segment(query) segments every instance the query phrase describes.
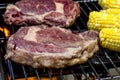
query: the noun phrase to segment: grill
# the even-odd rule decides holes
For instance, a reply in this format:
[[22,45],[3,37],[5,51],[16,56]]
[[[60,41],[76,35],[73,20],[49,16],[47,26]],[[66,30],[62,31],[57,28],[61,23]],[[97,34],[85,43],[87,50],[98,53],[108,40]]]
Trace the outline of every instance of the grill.
[[[2,3],[1,1],[0,8],[0,25],[2,29],[3,27],[3,32],[0,32],[0,80],[15,80],[20,78],[24,78],[24,80],[28,80],[29,77],[36,77],[35,80],[42,80],[43,77],[49,78],[49,80],[55,80],[53,79],[57,77],[57,80],[67,80],[66,77],[67,76],[69,76],[73,77],[68,80],[95,80],[102,79],[106,80],[115,79],[120,79],[120,68],[119,70],[120,64],[120,53],[116,52],[110,51],[101,47],[100,46],[100,50],[90,59],[85,63],[84,64],[72,66],[67,68],[59,69],[35,69],[31,67],[22,65],[15,63],[10,60],[4,61],[4,57],[3,57],[6,52],[6,47],[7,37],[5,37],[5,35],[4,31],[5,27],[3,26],[7,26],[7,27],[11,32],[11,34],[15,32],[17,29],[14,27],[9,26],[4,23],[3,20],[1,13],[2,14],[3,14],[5,10],[7,3]],[[80,3],[81,7],[81,14],[79,18],[77,18],[76,22],[68,29],[70,29],[74,32],[82,32],[87,30],[87,23],[90,10],[91,11],[97,10],[96,11],[103,9],[98,5],[98,4],[97,0],[83,0],[85,1],[79,0],[78,2]]]

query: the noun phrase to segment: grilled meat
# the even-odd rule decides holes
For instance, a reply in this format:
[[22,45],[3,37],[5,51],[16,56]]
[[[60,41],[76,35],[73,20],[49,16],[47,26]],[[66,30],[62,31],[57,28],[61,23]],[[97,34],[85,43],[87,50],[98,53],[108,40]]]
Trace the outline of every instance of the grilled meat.
[[13,6],[13,4],[8,5],[5,13],[3,16],[4,16],[4,20],[7,24],[12,25],[33,25],[46,24],[50,26],[54,26],[67,27],[73,24],[75,20],[80,14],[80,7],[79,3],[75,2],[74,2],[71,0],[23,0],[16,2]]
[[22,27],[14,34],[9,38],[7,45],[7,53],[5,56],[6,59],[10,58],[12,60],[18,63],[29,65],[35,68],[63,68],[69,66],[75,65],[76,64],[80,64],[85,62],[97,52],[98,50],[99,49],[97,44],[98,34],[97,32],[91,30],[76,34],[73,33],[69,30],[58,27],[47,27],[44,25],[45,26],[41,26],[35,27],[37,26],[26,27]]

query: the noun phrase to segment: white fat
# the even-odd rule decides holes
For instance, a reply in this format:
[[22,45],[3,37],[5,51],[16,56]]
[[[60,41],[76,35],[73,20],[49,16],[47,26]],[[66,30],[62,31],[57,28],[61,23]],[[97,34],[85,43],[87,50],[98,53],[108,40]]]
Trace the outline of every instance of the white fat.
[[[65,48],[68,50],[62,54],[62,53],[55,53],[53,54],[54,53],[42,52],[44,53],[35,52],[36,56],[38,54],[41,54],[45,56],[56,56],[56,55],[57,54],[57,56],[63,56],[70,58],[72,56],[76,55],[78,52],[78,55],[82,55],[79,53],[81,52],[83,48],[80,46],[76,48],[72,47],[74,48]],[[91,42],[90,40],[88,44],[88,42],[83,43],[85,44],[84,48],[85,48],[91,45],[92,44],[98,42],[95,40],[91,40]]]
[[[81,51],[82,49],[81,45],[80,47],[76,48],[67,48],[66,47],[67,51],[63,53],[54,53],[54,54],[49,52],[45,52],[41,53],[37,52],[33,52],[37,55],[38,54],[41,54],[45,56],[46,55],[47,56],[64,56],[70,58],[72,56],[76,55],[76,53]],[[56,55],[56,54],[57,54],[58,55]]]
[[18,10],[16,11],[21,11],[19,8],[14,5],[10,4],[9,5],[8,7],[7,5],[7,10],[12,9],[12,8]]
[[[54,11],[49,11],[51,12],[47,12],[41,15],[38,15],[34,13],[30,13],[30,12],[25,15],[27,15],[32,16],[41,21],[43,21],[43,18],[47,15],[53,12]],[[56,8],[56,12],[60,12],[60,13],[64,14],[64,8],[63,10],[64,6],[64,5],[60,3],[56,2],[55,1]],[[25,20],[27,18],[29,18],[27,16],[23,16]]]
[[56,8],[56,12],[60,12],[60,13],[64,14],[64,8],[63,10],[64,6],[64,5],[60,3],[55,2]]
[[36,33],[38,30],[38,28],[31,27],[31,29],[30,27],[27,33],[28,34],[24,36],[24,39],[30,41],[35,41],[36,43]]
[[39,19],[41,21],[43,21],[44,17],[52,12],[47,12],[41,15],[35,15],[35,17]]
[[[23,15],[23,19],[27,19],[34,18],[41,22],[42,20],[43,22],[44,17],[49,14],[53,12],[51,11],[49,12],[47,12],[41,15],[38,15],[34,13],[27,13],[24,17]],[[27,15],[29,16],[26,16]],[[31,16],[31,17],[30,18],[30,16]]]
[[[64,14],[64,8],[63,10],[64,5],[60,3],[55,2],[56,8],[56,12],[60,12],[60,13]],[[45,16],[53,12],[51,11],[49,12],[47,12],[41,15],[36,15],[32,13],[30,14],[33,15],[37,18],[42,21]]]

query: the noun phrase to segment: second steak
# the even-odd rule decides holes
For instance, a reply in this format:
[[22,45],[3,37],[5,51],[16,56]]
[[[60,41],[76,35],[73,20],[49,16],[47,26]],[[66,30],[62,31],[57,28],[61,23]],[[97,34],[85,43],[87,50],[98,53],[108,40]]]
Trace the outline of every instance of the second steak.
[[75,20],[80,14],[80,7],[79,3],[75,2],[74,2],[71,0],[23,0],[16,2],[13,6],[13,4],[8,5],[6,11],[4,15],[3,14],[5,22],[10,25],[33,25],[46,24],[50,26],[54,26],[67,27],[73,24]]

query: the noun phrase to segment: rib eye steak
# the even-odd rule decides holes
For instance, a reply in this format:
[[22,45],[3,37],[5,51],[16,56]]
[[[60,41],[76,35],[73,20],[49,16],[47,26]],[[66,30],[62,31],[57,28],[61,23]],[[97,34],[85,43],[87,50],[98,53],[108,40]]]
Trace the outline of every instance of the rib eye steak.
[[50,26],[54,26],[67,27],[73,24],[75,20],[80,14],[80,7],[79,3],[75,2],[74,2],[71,0],[22,0],[15,3],[16,4],[11,4],[7,6],[6,11],[3,16],[4,16],[4,20],[7,24],[12,25],[23,25],[21,26],[26,25],[24,26],[29,25],[33,25],[46,24]]
[[31,26],[29,27],[22,27],[15,33],[10,37],[7,43],[7,54],[5,55],[5,59],[7,59],[9,58],[14,61],[18,63],[19,63],[31,66],[35,68],[63,68],[69,66],[75,65],[76,64],[80,64],[85,62],[97,52],[99,48],[98,47],[97,41],[98,39],[98,33],[94,31],[91,30],[80,33],[75,34],[70,31],[71,30],[61,28],[59,27],[55,27],[37,26]]

